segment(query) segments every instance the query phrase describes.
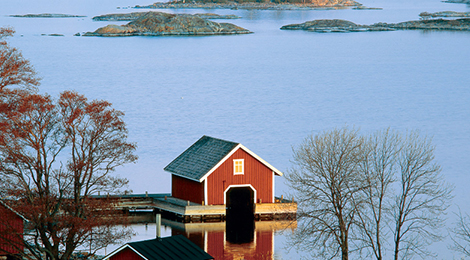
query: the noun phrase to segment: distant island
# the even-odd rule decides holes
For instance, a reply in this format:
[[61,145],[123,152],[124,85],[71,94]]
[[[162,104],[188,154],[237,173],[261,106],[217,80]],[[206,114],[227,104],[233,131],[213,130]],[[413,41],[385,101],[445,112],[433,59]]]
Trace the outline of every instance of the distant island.
[[464,12],[446,11],[443,11],[439,12],[435,12],[433,13],[423,12],[418,15],[423,19],[435,18],[440,17],[470,17],[470,12]]
[[240,34],[247,34],[252,32],[248,30],[229,23],[218,23],[189,14],[172,14],[160,12],[147,12],[125,25],[110,25],[100,28],[93,32],[88,32],[82,35],[85,36],[99,36],[110,37],[133,36],[150,36],[191,35],[217,35]]
[[188,1],[182,0],[169,2],[157,2],[153,4],[144,6],[137,5],[133,8],[167,9],[166,8],[174,9],[193,8],[218,9],[245,9],[268,10],[296,10],[325,9],[325,8],[334,9],[358,6],[362,6],[361,4],[353,0],[265,0],[261,1],[253,0],[240,1],[214,0],[209,1],[205,0]]
[[459,3],[466,4],[470,4],[470,0],[447,0],[442,2],[451,3]]
[[31,18],[72,18],[81,17],[85,17],[87,16],[79,15],[61,14],[44,13],[42,14],[34,14],[16,15],[10,15],[10,17]]
[[[145,12],[134,12],[130,13],[108,14],[104,15],[96,16],[92,18],[94,21],[132,21],[137,19],[141,17],[142,16],[148,14]],[[210,13],[198,13],[192,15],[205,19],[238,19],[241,17],[234,15],[221,15]]]
[[378,31],[410,30],[453,30],[470,31],[470,19],[466,18],[452,20],[440,19],[424,20],[410,21],[398,23],[377,23],[370,25],[359,25],[350,21],[335,19],[330,20],[328,19],[308,21],[304,23],[286,25],[281,27],[282,30],[305,30],[315,32],[320,32],[324,33],[329,32],[355,32]]

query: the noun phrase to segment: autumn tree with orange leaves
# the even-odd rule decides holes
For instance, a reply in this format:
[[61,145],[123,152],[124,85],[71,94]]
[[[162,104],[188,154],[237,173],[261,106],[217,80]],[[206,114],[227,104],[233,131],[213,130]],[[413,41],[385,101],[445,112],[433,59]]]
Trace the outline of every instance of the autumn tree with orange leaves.
[[9,206],[28,219],[31,231],[24,235],[23,243],[29,252],[28,258],[39,259],[70,259],[77,248],[84,247],[93,252],[129,237],[130,231],[117,226],[122,220],[112,209],[112,199],[97,199],[91,196],[98,191],[116,193],[127,186],[127,180],[112,175],[116,167],[136,161],[136,145],[127,141],[127,129],[123,119],[123,112],[113,109],[110,103],[105,101],[89,101],[83,96],[71,91],[64,91],[56,101],[48,95],[37,94],[24,89],[4,89],[0,94],[0,178],[3,194],[8,196]]
[[11,28],[0,27],[0,93],[5,88],[9,86],[19,86],[28,89],[33,89],[39,85],[39,80],[34,69],[28,60],[24,59],[20,51],[15,48],[10,47],[8,43],[5,40],[5,38],[13,35],[15,31]]

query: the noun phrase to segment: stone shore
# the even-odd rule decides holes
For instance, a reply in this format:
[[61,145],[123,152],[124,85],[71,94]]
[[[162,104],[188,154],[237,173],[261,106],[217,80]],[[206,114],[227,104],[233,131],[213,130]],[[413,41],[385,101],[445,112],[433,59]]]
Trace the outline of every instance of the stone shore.
[[[148,13],[146,12],[134,12],[130,13],[108,14],[104,15],[96,16],[92,18],[94,21],[132,21],[137,19]],[[198,13],[192,15],[205,19],[238,19],[241,17],[234,15],[221,15],[210,13]]]
[[145,6],[138,5],[133,8],[161,9],[231,9],[235,10],[239,9],[250,10],[300,10],[329,9],[338,9],[357,6],[361,6],[361,4],[353,0],[314,0],[310,3],[304,3],[300,4],[292,3],[281,4],[271,3],[237,3],[233,2],[223,3],[198,3],[166,2],[159,2]]
[[10,17],[31,18],[74,18],[81,17],[85,17],[87,16],[79,15],[60,14],[42,13],[44,14],[34,14],[16,15],[10,15]]
[[447,0],[442,2],[451,3],[457,3],[466,4],[470,4],[470,0]]
[[435,12],[433,13],[423,12],[418,15],[423,19],[435,18],[442,17],[470,17],[470,12],[464,12],[446,11],[443,11],[439,12]]
[[398,23],[377,23],[370,25],[360,25],[349,21],[336,19],[328,20],[329,19],[308,21],[304,23],[286,25],[281,27],[282,30],[303,30],[326,33],[331,32],[355,32],[378,31],[410,30],[449,30],[470,31],[470,18],[463,18],[452,20],[440,19],[426,20],[410,21]]

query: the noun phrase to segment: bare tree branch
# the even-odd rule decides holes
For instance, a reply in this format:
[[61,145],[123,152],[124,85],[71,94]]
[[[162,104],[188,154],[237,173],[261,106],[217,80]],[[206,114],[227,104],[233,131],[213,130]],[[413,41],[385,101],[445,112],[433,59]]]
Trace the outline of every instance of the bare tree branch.
[[334,130],[315,137],[309,136],[304,141],[294,152],[294,166],[286,175],[289,185],[295,192],[295,196],[299,205],[299,217],[309,220],[299,225],[295,237],[294,244],[301,245],[308,241],[312,244],[307,247],[316,251],[317,255],[331,258],[341,255],[341,259],[349,259],[349,233],[353,227],[356,215],[355,204],[363,200],[364,179],[359,172],[363,154],[364,139],[358,135],[356,130],[351,131],[345,128],[338,130]]
[[438,230],[443,222],[443,217],[451,199],[452,186],[445,183],[440,173],[440,168],[434,161],[434,148],[429,139],[420,137],[416,131],[403,137],[397,132],[387,129],[366,137],[359,135],[357,130],[343,129],[307,137],[294,152],[293,167],[286,173],[286,178],[297,199],[299,210],[298,214],[300,222],[299,227],[292,237],[292,244],[304,249],[313,251],[315,256],[348,259],[350,253],[356,253],[360,256],[368,258],[384,259],[388,252],[396,259],[406,259],[416,256],[425,257],[432,254],[426,249],[429,244],[441,239]]
[[451,238],[454,244],[449,248],[455,251],[463,254],[468,257],[470,257],[470,216],[467,214],[463,214],[459,211],[457,215],[458,219],[457,223],[455,223],[454,227],[451,231]]
[[422,257],[432,254],[424,248],[428,245],[443,238],[436,232],[442,225],[443,221],[442,217],[446,210],[452,197],[452,193],[453,187],[445,183],[440,173],[440,167],[434,161],[434,148],[428,138],[421,138],[417,132],[412,132],[403,140],[398,159],[400,174],[398,180],[399,188],[394,200],[392,213],[394,224],[394,259],[407,259],[416,254]]

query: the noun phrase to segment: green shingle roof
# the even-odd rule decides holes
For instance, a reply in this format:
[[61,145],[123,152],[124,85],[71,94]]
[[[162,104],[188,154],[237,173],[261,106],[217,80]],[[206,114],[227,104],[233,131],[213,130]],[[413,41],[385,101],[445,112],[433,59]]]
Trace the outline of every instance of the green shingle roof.
[[143,256],[149,260],[198,260],[215,259],[207,253],[182,235],[178,235],[169,237],[128,243],[127,245],[132,248]]
[[207,136],[203,136],[195,143],[187,149],[180,155],[164,168],[164,170],[180,176],[199,181],[218,163],[238,145],[239,143],[232,142]]

